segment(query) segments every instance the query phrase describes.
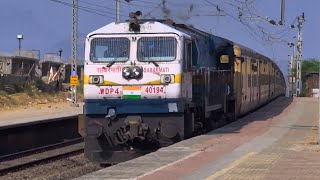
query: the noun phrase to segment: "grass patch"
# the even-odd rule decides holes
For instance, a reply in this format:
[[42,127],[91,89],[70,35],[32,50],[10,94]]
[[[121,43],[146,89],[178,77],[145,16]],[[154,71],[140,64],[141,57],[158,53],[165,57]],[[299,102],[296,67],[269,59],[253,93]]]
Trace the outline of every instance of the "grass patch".
[[30,84],[24,88],[22,92],[11,94],[5,92],[1,92],[0,97],[0,109],[9,109],[17,107],[21,107],[30,106],[38,104],[54,103],[67,102],[67,94],[70,92],[52,92],[54,91],[48,92],[44,92],[41,90],[37,88],[36,84]]
[[8,94],[8,93],[4,91],[0,91],[0,96],[4,96]]
[[[11,109],[17,107],[21,107],[30,106],[38,104],[55,103],[64,103],[68,102],[67,99],[71,97],[71,95],[70,91],[66,91],[66,92],[59,91],[57,92],[51,89],[47,91],[37,84],[35,83],[31,83],[33,84],[28,84],[23,90],[22,92],[11,93],[3,92],[5,91],[0,91],[0,110],[7,109]],[[81,81],[77,87],[77,101],[79,102],[83,101],[83,84]]]

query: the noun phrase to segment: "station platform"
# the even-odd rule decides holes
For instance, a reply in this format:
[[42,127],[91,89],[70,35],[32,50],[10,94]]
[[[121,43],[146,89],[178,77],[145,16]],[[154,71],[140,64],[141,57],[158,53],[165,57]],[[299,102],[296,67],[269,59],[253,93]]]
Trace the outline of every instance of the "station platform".
[[87,175],[77,178],[78,180],[91,179],[136,179],[143,180],[184,179],[188,180],[203,179],[283,179],[320,179],[320,146],[317,142],[318,125],[319,117],[319,99],[311,98],[294,98],[280,97],[267,105],[252,113],[228,125],[206,134],[189,139],[141,157],[109,167]]
[[2,127],[22,124],[34,122],[41,121],[49,119],[61,118],[65,117],[76,116],[84,111],[83,110],[83,103],[79,103],[79,107],[73,107],[68,103],[49,103],[45,104],[40,104],[35,106],[19,108],[8,110],[0,111],[0,127]]

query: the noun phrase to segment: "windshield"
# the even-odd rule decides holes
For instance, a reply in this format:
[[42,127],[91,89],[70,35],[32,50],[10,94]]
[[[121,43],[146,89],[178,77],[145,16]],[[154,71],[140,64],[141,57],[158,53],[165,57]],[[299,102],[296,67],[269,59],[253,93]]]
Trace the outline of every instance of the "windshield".
[[176,39],[172,37],[143,37],[138,40],[138,60],[141,61],[171,61],[175,60],[176,57],[177,45]]
[[91,41],[91,48],[90,59],[94,61],[127,61],[129,58],[129,52],[130,42],[128,38],[124,38],[121,37],[117,38],[96,38]]

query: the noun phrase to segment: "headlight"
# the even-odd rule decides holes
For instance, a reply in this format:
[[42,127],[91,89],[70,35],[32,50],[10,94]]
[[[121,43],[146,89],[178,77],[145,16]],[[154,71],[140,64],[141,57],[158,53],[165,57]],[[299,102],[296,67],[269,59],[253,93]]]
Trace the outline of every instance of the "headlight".
[[122,76],[126,79],[130,78],[131,74],[131,69],[128,67],[124,67],[122,72]]
[[132,70],[132,76],[135,78],[139,78],[141,76],[142,72],[141,68],[137,67],[133,67]]
[[122,75],[125,79],[134,78],[136,79],[142,76],[142,68],[140,67],[131,67],[133,68],[128,67],[124,67],[122,71]]
[[105,81],[104,80],[102,75],[90,75],[89,78],[89,83],[92,84],[101,84]]
[[171,74],[167,74],[165,75],[161,75],[161,80],[160,78],[161,82],[162,83],[169,84],[170,83],[174,83],[174,80],[175,76]]

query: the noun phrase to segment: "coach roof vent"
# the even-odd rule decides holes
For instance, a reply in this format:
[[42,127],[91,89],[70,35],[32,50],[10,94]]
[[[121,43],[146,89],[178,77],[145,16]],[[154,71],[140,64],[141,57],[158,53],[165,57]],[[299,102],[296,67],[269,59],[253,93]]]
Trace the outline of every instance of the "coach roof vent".
[[142,16],[142,12],[140,11],[136,11],[135,13],[133,12],[129,13],[129,16],[131,19],[129,23],[129,31],[139,32],[140,30],[140,25],[138,19],[138,18]]

